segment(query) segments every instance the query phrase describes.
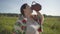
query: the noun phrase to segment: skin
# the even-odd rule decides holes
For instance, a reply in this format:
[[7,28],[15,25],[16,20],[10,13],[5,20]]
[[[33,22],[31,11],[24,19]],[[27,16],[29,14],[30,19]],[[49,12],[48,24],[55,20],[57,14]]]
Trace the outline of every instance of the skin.
[[23,8],[25,16],[26,17],[30,18],[31,15],[33,11],[31,9],[29,5],[28,4],[24,10]]
[[[32,20],[34,20],[30,17],[33,11],[31,9],[29,5],[28,6],[27,4],[26,9],[22,9],[24,10],[25,17],[27,17],[31,19]],[[42,21],[40,22],[43,24],[44,17],[43,16],[39,11],[36,11],[37,15],[41,17]]]

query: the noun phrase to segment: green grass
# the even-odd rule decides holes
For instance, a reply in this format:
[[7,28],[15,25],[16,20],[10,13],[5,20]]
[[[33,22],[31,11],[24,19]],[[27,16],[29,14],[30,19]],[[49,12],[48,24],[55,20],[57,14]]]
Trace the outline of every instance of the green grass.
[[44,21],[44,26],[43,24],[44,30],[43,34],[60,34],[60,18],[56,18],[52,17],[48,18],[50,17],[46,17]]
[[[60,18],[55,17],[57,18],[53,17],[45,17],[44,20],[43,29],[43,33],[41,34],[60,34]],[[18,18],[19,17],[9,17],[4,16],[0,17],[0,34],[2,33],[3,34],[12,34],[13,30],[14,23],[15,23]]]
[[4,16],[0,17],[0,34],[2,33],[3,34],[11,34],[13,29],[14,23],[16,22],[17,18],[18,17],[9,17]]

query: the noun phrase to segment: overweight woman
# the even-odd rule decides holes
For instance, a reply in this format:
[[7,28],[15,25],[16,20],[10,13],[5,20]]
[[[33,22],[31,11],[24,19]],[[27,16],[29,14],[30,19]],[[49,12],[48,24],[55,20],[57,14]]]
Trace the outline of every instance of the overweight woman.
[[37,15],[32,15],[32,11],[33,12],[29,5],[25,3],[25,4],[22,5],[20,9],[21,14],[22,14],[17,21],[14,26],[14,33],[12,34],[39,34],[39,32],[42,32],[42,28],[43,20],[43,15],[41,15],[41,13],[37,11],[36,10]]

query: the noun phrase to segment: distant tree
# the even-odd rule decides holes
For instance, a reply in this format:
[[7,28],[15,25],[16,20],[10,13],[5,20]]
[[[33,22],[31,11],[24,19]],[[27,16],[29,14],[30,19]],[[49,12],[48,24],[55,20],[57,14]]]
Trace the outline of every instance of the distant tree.
[[45,14],[42,15],[45,17],[47,17],[47,15]]

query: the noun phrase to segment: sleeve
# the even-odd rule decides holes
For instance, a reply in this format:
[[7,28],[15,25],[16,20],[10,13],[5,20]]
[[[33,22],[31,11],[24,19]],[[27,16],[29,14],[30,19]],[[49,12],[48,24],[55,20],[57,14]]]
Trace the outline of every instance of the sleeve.
[[37,30],[39,32],[43,32],[42,20],[42,18],[38,15],[34,15],[33,18],[40,26]]
[[41,24],[41,19],[39,15],[33,15],[33,19],[37,22],[39,23],[37,24]]
[[40,24],[43,24],[44,19],[43,15],[39,16],[40,15],[37,15],[38,21]]
[[20,20],[17,20],[17,21],[14,26],[14,32],[18,34],[20,34],[24,32],[25,31],[25,27],[26,27],[24,23]]
[[37,14],[38,22],[40,25],[40,29],[39,27],[38,32],[43,32],[43,22],[44,18],[42,14],[42,18],[38,15]]

